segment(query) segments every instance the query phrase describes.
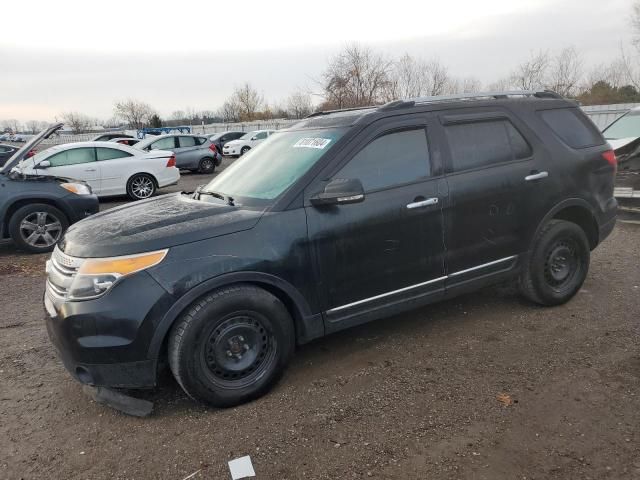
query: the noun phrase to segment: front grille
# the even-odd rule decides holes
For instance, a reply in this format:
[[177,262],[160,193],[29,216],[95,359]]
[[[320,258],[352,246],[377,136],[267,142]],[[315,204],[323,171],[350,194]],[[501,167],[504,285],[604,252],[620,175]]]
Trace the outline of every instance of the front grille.
[[47,288],[48,292],[57,297],[66,298],[70,287],[75,276],[84,261],[84,259],[69,256],[60,251],[56,246],[48,263],[47,274]]

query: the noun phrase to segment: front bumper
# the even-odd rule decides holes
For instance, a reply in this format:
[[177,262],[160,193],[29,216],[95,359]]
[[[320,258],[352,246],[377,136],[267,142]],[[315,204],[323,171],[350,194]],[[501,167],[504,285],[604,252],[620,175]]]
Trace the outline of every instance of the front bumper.
[[137,388],[150,387],[156,384],[158,358],[149,358],[149,348],[155,327],[169,307],[173,304],[173,298],[145,272],[140,272],[116,284],[111,291],[98,299],[76,302],[67,301],[55,295],[48,286],[45,292],[44,303],[46,314],[46,325],[49,336],[65,366],[72,376],[82,383],[96,386]]
[[70,194],[62,198],[63,207],[72,224],[98,212],[99,210],[99,201],[97,196],[93,194],[89,195],[82,195]]
[[226,156],[235,156],[240,155],[240,147],[229,147],[225,146],[223,150],[223,155]]

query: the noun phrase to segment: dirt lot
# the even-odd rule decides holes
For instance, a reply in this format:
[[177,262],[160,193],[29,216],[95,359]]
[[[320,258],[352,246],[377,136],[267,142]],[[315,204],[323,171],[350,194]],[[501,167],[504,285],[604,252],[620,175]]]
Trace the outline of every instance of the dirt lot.
[[[276,388],[264,398],[228,411],[203,408],[186,397],[168,374],[157,390],[142,394],[156,402],[155,414],[147,419],[131,418],[91,402],[63,369],[46,337],[41,304],[46,256],[21,255],[7,242],[0,247],[0,479],[182,479],[197,471],[193,478],[230,479],[226,461],[250,454],[259,479],[401,478],[406,479],[625,479],[640,478],[640,350],[640,225],[619,224],[610,238],[594,252],[589,279],[575,299],[563,307],[545,309],[523,303],[509,287],[494,288],[325,338],[300,348],[290,369]],[[207,180],[201,176],[184,176],[181,186],[185,190]],[[498,394],[508,394],[507,406],[497,400]],[[118,200],[105,203],[105,207],[116,205]]]

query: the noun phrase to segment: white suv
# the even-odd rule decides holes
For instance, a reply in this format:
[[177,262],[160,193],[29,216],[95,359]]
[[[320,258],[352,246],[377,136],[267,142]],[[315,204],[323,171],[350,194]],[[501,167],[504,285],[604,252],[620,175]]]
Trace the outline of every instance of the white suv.
[[258,130],[256,131],[249,132],[240,138],[226,143],[223,148],[223,156],[240,156],[244,154],[249,150],[276,132],[272,130]]

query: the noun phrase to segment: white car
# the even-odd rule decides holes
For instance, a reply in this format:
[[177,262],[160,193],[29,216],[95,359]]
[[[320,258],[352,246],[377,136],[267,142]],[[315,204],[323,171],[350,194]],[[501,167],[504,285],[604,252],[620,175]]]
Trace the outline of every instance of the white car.
[[249,150],[276,132],[272,130],[256,130],[248,133],[238,139],[227,142],[223,148],[223,156],[240,156],[244,154]]
[[57,176],[83,180],[89,184],[96,195],[102,197],[127,194],[131,199],[138,200],[151,197],[158,188],[176,184],[181,176],[175,165],[175,157],[172,151],[156,150],[147,152],[121,144],[108,142],[79,142],[52,147],[22,161],[11,170],[23,174]]

